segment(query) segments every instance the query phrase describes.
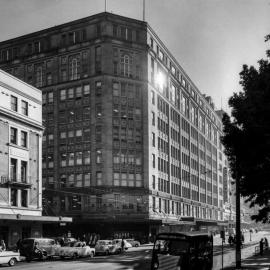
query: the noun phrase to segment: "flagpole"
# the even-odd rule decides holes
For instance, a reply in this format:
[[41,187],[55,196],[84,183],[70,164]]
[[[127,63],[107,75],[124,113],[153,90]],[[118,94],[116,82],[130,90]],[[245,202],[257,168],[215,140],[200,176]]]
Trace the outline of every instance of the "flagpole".
[[145,0],[143,0],[143,21],[145,21]]

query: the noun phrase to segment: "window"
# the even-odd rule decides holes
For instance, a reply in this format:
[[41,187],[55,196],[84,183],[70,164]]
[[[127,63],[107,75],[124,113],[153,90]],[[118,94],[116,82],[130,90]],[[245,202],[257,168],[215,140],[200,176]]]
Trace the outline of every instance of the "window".
[[10,198],[11,202],[10,201],[11,205],[12,206],[17,206],[17,190],[15,189],[11,189],[11,200]]
[[61,101],[66,99],[66,89],[61,89],[60,92],[60,99]]
[[18,101],[17,97],[13,96],[11,96],[11,110],[16,111],[17,113],[18,109]]
[[86,173],[85,175],[84,173],[84,186],[90,186],[91,182],[91,174],[90,173]]
[[11,126],[10,133],[10,143],[15,144],[17,144],[17,129],[12,127]]
[[130,56],[126,55],[122,55],[121,58],[121,62],[120,60],[121,66],[120,64],[121,75],[127,77],[131,77],[131,61]]
[[10,163],[10,176],[11,180],[16,182],[17,180],[17,159],[11,158]]
[[97,74],[100,74],[101,72],[101,47],[99,46],[98,45],[95,49],[95,70]]
[[76,165],[82,165],[82,152],[76,152]]
[[53,92],[51,91],[52,92],[48,92],[48,102],[49,104],[53,103]]
[[46,81],[47,85],[51,85],[52,83],[52,73],[47,73],[46,77]]
[[155,94],[153,90],[151,90],[151,100],[153,105],[155,105]]
[[152,125],[155,126],[155,114],[156,113],[152,112]]
[[21,131],[21,146],[23,147],[27,147],[27,132],[23,131]]
[[102,185],[102,172],[96,172],[96,175],[97,185]]
[[152,167],[155,168],[155,154],[152,154]]
[[27,102],[23,100],[21,102],[21,110],[22,114],[26,115],[27,117],[28,115],[28,102]]
[[34,52],[36,53],[40,53],[41,49],[41,45],[40,41],[36,42],[34,44]]
[[117,82],[113,82],[113,96],[119,96],[119,83]]
[[61,72],[61,81],[63,82],[67,80],[67,71],[64,69],[62,69]]
[[78,73],[79,64],[77,58],[74,57],[70,59],[69,68],[69,79],[71,80],[75,80],[79,79],[79,71]]
[[69,88],[68,91],[68,99],[73,99],[74,97],[74,89],[73,88]]
[[42,66],[38,66],[40,67],[37,67],[36,72],[36,86],[38,87],[42,87],[43,85],[43,71]]
[[155,147],[155,134],[156,133],[152,132],[152,146]]
[[90,85],[88,84],[84,85],[83,86],[83,92],[84,96],[86,96],[90,95]]
[[28,193],[27,190],[21,190],[21,206],[23,207],[27,207],[27,199],[28,195],[27,197]]
[[91,160],[90,157],[90,151],[85,151],[84,154],[84,163],[85,165],[90,164]]

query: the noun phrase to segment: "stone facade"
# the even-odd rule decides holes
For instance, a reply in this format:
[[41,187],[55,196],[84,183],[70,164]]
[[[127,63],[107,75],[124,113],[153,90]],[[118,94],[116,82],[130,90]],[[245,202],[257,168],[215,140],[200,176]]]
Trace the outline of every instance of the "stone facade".
[[82,230],[138,233],[142,231],[146,234],[155,234],[162,225],[174,224],[185,227],[184,218],[192,217],[201,220],[224,221],[223,194],[223,175],[224,161],[220,138],[222,133],[221,120],[215,112],[211,98],[201,94],[192,81],[150,26],[145,22],[107,13],[103,13],[47,29],[0,43],[1,59],[1,67],[7,71],[42,90],[43,96],[43,116],[45,128],[43,139],[43,180],[45,191],[44,211],[48,214],[67,214],[75,217],[74,229],[80,222]]

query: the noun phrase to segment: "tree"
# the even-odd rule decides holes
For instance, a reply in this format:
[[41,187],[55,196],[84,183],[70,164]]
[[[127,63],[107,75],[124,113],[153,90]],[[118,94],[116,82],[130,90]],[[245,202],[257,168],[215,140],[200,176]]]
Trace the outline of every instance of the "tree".
[[[242,87],[242,91],[238,93],[234,93],[229,100],[229,105],[231,108],[231,118],[225,113],[223,117],[224,135],[222,138],[222,142],[225,148],[225,154],[227,155],[233,178],[239,181],[240,194],[246,198],[246,202],[250,202],[250,207],[259,206],[259,210],[257,215],[251,217],[257,221],[269,222],[270,208],[270,64],[268,60],[258,60],[258,70],[252,66],[243,65],[243,69],[240,73],[240,84]],[[265,37],[265,41],[270,41],[270,35]],[[270,58],[270,49],[266,53]]]

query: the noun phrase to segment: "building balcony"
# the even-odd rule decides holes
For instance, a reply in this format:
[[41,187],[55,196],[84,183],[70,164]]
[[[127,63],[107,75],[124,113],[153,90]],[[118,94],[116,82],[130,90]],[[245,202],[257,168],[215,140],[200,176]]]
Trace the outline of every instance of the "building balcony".
[[1,176],[0,181],[0,187],[6,187],[23,188],[31,188],[32,185],[29,180],[30,180],[30,177],[26,178],[27,179],[21,178],[22,179],[14,178],[13,176],[13,178],[5,176]]

